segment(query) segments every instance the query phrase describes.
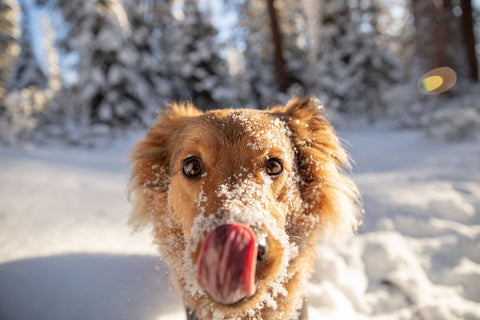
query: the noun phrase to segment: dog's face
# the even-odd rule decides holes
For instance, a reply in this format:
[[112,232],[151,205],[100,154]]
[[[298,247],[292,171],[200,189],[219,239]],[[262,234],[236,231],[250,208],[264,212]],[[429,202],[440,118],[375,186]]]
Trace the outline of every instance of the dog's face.
[[336,229],[353,229],[357,222],[355,201],[357,196],[355,187],[342,171],[348,160],[331,127],[321,115],[321,108],[311,99],[294,99],[286,106],[264,111],[246,109],[210,111],[204,114],[190,106],[174,105],[160,117],[158,122],[136,147],[133,156],[132,188],[135,194],[136,205],[132,220],[139,225],[152,222],[155,239],[163,259],[167,262],[188,306],[194,309],[198,317],[222,319],[235,316],[269,318],[275,313],[290,316],[301,304],[304,284],[309,274],[312,248],[321,231]]

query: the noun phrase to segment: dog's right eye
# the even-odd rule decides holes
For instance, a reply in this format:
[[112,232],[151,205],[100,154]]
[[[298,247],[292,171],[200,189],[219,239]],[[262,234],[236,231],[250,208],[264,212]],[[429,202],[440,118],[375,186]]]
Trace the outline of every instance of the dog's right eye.
[[183,168],[183,174],[188,178],[194,178],[199,177],[203,170],[202,165],[200,160],[196,158],[189,158],[184,161]]
[[280,175],[283,171],[283,165],[281,161],[281,160],[274,158],[267,160],[266,168],[267,174],[271,176],[276,176]]

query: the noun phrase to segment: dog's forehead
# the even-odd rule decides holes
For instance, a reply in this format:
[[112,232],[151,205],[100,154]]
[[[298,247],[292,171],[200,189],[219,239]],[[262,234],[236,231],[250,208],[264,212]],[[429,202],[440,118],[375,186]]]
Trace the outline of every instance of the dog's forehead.
[[[199,157],[206,163],[214,163],[221,166],[225,166],[225,172],[229,172],[234,169],[246,169],[250,167],[256,167],[267,158],[281,158],[287,168],[292,168],[295,154],[290,137],[291,133],[286,124],[276,116],[266,111],[245,109],[237,110],[223,110],[211,111],[190,120],[182,130],[174,148],[172,159],[184,159],[188,157]],[[182,161],[175,161],[171,163],[178,169],[181,165]]]
[[289,141],[290,132],[284,122],[277,117],[266,111],[251,109],[239,109],[235,110],[220,110],[208,112],[205,116],[205,123],[211,125],[232,143],[245,143],[249,146],[255,146],[259,148],[286,147]]

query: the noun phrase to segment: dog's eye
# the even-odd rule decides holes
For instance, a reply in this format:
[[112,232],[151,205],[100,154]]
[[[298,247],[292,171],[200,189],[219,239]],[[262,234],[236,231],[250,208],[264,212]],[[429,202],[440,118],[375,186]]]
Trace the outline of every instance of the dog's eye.
[[189,158],[184,161],[183,168],[183,172],[186,177],[191,178],[195,178],[199,176],[202,172],[203,170],[202,165],[199,159],[195,158]]
[[281,174],[283,171],[283,165],[281,161],[281,160],[274,158],[267,160],[266,169],[266,171],[268,175],[275,176]]

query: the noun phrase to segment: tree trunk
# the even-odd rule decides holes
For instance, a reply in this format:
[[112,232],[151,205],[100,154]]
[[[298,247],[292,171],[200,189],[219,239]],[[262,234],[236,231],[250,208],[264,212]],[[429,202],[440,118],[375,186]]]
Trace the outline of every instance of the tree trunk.
[[421,72],[426,72],[432,69],[444,66],[448,66],[448,60],[446,52],[447,36],[447,27],[444,21],[444,8],[443,3],[433,0],[412,0],[412,8],[415,19],[416,37],[416,54],[422,68]]
[[290,85],[289,77],[286,68],[286,64],[283,55],[282,37],[279,24],[278,17],[274,4],[274,0],[267,0],[268,6],[268,12],[270,17],[272,37],[274,45],[275,56],[274,65],[275,72],[276,72],[278,88],[280,92],[286,92]]
[[461,7],[463,12],[462,16],[462,20],[463,38],[467,55],[467,61],[469,68],[470,73],[469,76],[472,81],[479,81],[478,66],[476,57],[475,46],[475,38],[473,29],[472,8],[471,4],[471,0],[461,0]]
[[[412,0],[413,13],[415,18],[416,38],[416,54],[423,72],[442,66],[448,66],[454,69],[459,80],[479,81],[478,67],[475,50],[475,41],[473,27],[472,11],[471,0],[461,0],[458,7],[454,8],[452,0],[434,1],[436,0]],[[454,13],[460,9],[460,13]]]
[[473,30],[472,10],[470,0],[463,0],[454,6],[453,0],[443,0],[445,9],[443,18],[447,29],[447,40],[446,49],[449,65],[456,73],[459,81],[476,81],[478,77],[477,63],[475,51],[475,42]]

